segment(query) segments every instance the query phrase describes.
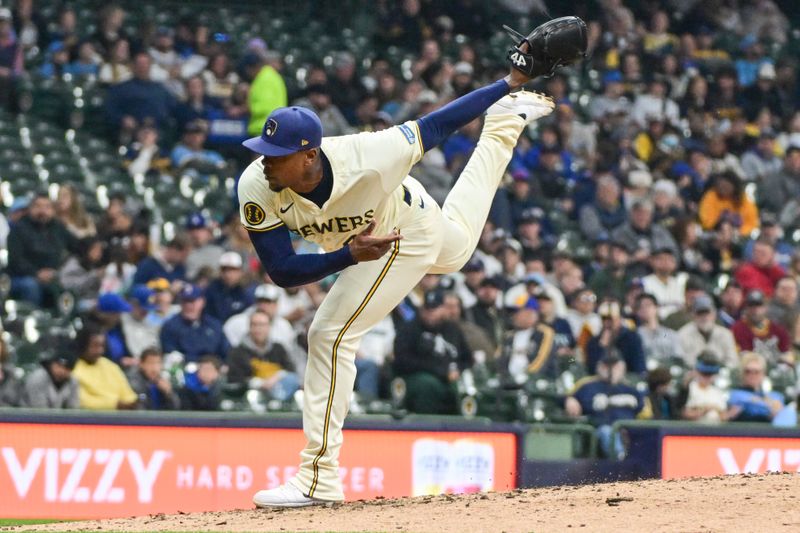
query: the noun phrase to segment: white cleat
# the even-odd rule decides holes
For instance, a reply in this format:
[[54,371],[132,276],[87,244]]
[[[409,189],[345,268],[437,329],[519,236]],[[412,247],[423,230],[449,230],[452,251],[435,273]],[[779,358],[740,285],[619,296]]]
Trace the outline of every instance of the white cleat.
[[290,483],[286,483],[273,489],[258,491],[253,498],[253,503],[259,508],[283,508],[302,507],[326,503],[324,501],[308,497],[297,488]]
[[512,114],[517,115],[523,118],[527,124],[550,114],[555,109],[555,104],[552,98],[539,93],[523,91],[508,94],[488,108],[487,115],[505,115]]

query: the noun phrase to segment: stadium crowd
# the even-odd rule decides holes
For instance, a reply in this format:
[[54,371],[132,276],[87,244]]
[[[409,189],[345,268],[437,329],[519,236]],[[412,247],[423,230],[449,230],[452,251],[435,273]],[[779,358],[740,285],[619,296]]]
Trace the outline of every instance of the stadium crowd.
[[[621,419],[641,417],[711,421],[761,421],[796,425],[796,354],[800,346],[800,81],[798,32],[774,0],[649,0],[569,3],[588,22],[591,54],[586,61],[532,85],[556,99],[557,110],[522,135],[475,255],[458,276],[426,276],[414,292],[362,342],[358,355],[357,398],[368,401],[405,391],[403,406],[414,412],[458,414],[460,398],[476,390],[516,390],[544,381],[556,384],[555,408],[567,419],[583,418],[602,429]],[[167,238],[134,199],[112,194],[100,215],[87,212],[79,189],[68,185],[8,202],[0,223],[0,246],[7,250],[8,299],[56,314],[65,291],[74,297],[75,332],[41,345],[40,366],[21,375],[6,333],[0,373],[0,405],[105,409],[219,409],[230,387],[260,391],[276,406],[301,401],[305,330],[332,279],[298,288],[278,288],[262,271],[239,222],[234,199],[216,213],[201,210],[173,223],[182,229]],[[45,21],[33,0],[21,0],[0,9],[0,96],[13,111],[17,78],[92,77],[107,88],[104,112],[128,174],[176,175],[188,168],[204,176],[245,165],[250,157],[244,148],[221,141],[215,124],[240,124],[225,134],[237,140],[260,131],[268,112],[290,103],[309,107],[320,115],[326,136],[377,130],[420,116],[486,82],[504,75],[503,47],[481,2],[377,1],[371,9],[374,22],[363,57],[343,50],[290,70],[268,34],[245,41],[215,32],[214,22],[182,17],[177,23],[129,33],[121,6],[105,5],[91,34],[78,26],[69,3]],[[482,124],[474,121],[424,157],[412,172],[441,203],[475,147]],[[501,1],[504,20],[543,21],[543,1]],[[398,65],[380,54],[394,48],[411,54]],[[301,252],[316,251],[298,239]]]

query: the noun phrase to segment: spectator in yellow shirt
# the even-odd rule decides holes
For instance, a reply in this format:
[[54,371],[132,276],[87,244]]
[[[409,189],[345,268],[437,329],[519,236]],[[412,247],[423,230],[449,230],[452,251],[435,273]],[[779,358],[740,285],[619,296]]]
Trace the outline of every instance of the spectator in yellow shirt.
[[260,54],[252,54],[245,59],[246,68],[249,76],[253,76],[248,98],[248,104],[250,115],[248,130],[249,135],[259,135],[267,118],[274,109],[288,105],[287,94],[285,83],[278,69],[281,65],[280,56],[272,52],[264,52]]
[[124,374],[118,365],[104,356],[106,345],[106,336],[102,329],[90,326],[83,329],[79,334],[77,341],[77,346],[80,358],[72,372],[79,384],[79,403],[81,408],[101,410],[126,409],[134,409],[137,405],[138,397],[129,384]]
[[738,229],[741,236],[749,236],[753,230],[759,228],[759,218],[758,209],[753,201],[746,195],[742,181],[732,172],[728,171],[712,177],[711,185],[701,198],[698,210],[699,220],[704,230],[714,229],[723,217],[727,217]]

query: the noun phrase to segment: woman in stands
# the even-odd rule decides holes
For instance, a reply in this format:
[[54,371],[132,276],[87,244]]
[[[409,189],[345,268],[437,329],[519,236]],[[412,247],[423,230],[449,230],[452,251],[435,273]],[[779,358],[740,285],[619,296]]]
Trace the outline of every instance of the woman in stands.
[[97,233],[95,224],[91,217],[87,212],[85,208],[79,191],[72,184],[63,184],[59,189],[57,199],[55,204],[57,217],[64,225],[76,238],[81,239],[94,236]]

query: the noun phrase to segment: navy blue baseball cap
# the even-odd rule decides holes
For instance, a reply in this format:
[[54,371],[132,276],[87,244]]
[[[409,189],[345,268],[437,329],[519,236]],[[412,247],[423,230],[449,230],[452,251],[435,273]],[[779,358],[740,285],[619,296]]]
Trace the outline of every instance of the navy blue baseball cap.
[[129,299],[134,301],[142,308],[149,311],[155,310],[156,306],[152,301],[152,297],[156,292],[143,284],[139,284],[132,287],[132,288],[129,294]]
[[319,117],[312,111],[303,107],[291,106],[276,109],[270,114],[265,123],[260,136],[245,140],[242,144],[249,149],[264,156],[282,156],[319,147],[322,139],[322,127]]
[[189,284],[185,284],[179,293],[178,298],[180,302],[185,302],[194,301],[204,296],[203,290],[199,287],[195,285]]

